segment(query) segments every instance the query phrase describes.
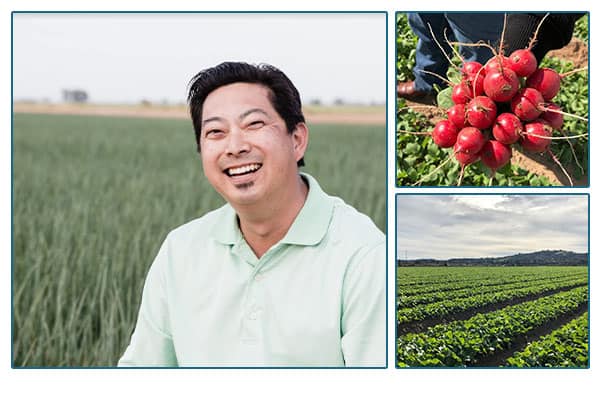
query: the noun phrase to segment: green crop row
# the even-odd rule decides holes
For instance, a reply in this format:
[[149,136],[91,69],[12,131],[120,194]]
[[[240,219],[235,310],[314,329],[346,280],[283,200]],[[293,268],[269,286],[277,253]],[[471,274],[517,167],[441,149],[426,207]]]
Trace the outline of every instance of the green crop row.
[[407,308],[441,301],[445,301],[498,292],[503,292],[517,289],[534,288],[548,283],[562,287],[574,286],[580,284],[586,284],[588,280],[587,276],[581,277],[538,277],[533,279],[490,285],[475,285],[467,288],[455,290],[447,290],[410,296],[399,296],[397,303],[398,308],[402,307]]
[[584,368],[589,366],[589,327],[588,312],[584,314],[546,336],[544,336],[538,340],[531,343],[522,351],[516,353],[511,357],[507,359],[506,366],[517,367],[575,367]]
[[572,287],[580,285],[586,285],[588,281],[587,278],[576,278],[576,279],[560,282],[553,281],[542,284],[538,284],[516,289],[499,290],[482,294],[474,294],[467,298],[449,299],[427,304],[418,305],[411,308],[402,308],[397,311],[397,320],[399,324],[431,318],[438,318],[475,308],[481,307],[504,301],[522,298],[527,296],[543,294],[543,293],[559,289]]
[[509,306],[497,311],[484,314],[479,314],[467,320],[438,325],[430,328],[425,332],[416,334],[410,333],[399,337],[397,341],[397,361],[399,367],[434,366],[467,366],[475,364],[481,359],[498,351],[509,348],[516,338],[565,314],[574,311],[588,300],[588,287],[586,286],[513,306]]
[[399,294],[406,296],[442,291],[457,290],[472,287],[478,287],[545,278],[580,277],[587,276],[587,267],[564,267],[552,266],[550,267],[454,267],[450,268],[442,267],[444,274],[436,274],[440,267],[406,267],[398,268],[397,284]]

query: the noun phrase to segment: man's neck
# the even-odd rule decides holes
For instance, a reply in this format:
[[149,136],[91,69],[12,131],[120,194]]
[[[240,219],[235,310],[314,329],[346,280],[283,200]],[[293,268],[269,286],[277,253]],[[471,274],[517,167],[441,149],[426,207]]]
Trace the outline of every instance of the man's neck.
[[282,195],[280,199],[270,199],[269,204],[256,205],[250,208],[245,208],[236,210],[239,220],[240,228],[244,238],[255,254],[259,258],[284,237],[287,233],[304,204],[308,193],[308,186],[298,174],[297,184],[293,186],[293,190],[288,191]]

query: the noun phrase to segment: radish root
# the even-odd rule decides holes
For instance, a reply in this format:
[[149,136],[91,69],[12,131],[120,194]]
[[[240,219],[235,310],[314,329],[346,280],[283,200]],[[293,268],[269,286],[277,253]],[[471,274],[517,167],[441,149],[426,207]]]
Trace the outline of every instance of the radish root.
[[569,181],[571,187],[572,185],[573,187],[573,182],[570,176],[553,152],[549,149],[548,148],[548,152],[551,156],[554,162],[558,165]]
[[430,24],[428,22],[428,27],[431,34],[431,36],[440,49],[443,54],[449,63],[454,67],[458,69],[458,67],[454,64],[449,56],[441,45],[438,41],[433,32]]
[[540,21],[533,36],[530,41],[528,48],[528,50],[531,50],[534,45],[537,41],[537,37],[540,29],[542,25],[545,20],[550,14],[551,13],[547,13]]

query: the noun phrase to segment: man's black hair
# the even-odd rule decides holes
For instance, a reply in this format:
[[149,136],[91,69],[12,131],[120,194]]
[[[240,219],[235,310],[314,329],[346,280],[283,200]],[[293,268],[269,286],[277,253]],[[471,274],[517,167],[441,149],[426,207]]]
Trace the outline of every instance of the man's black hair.
[[[300,96],[296,88],[287,76],[274,66],[267,64],[261,64],[255,65],[242,62],[224,62],[216,66],[201,71],[190,80],[187,100],[189,105],[198,151],[200,153],[200,138],[202,123],[202,110],[204,101],[211,92],[223,86],[239,82],[261,84],[270,90],[269,100],[276,111],[285,122],[288,133],[291,134],[299,123],[305,122],[301,107]],[[298,166],[304,166],[303,158],[298,161]]]

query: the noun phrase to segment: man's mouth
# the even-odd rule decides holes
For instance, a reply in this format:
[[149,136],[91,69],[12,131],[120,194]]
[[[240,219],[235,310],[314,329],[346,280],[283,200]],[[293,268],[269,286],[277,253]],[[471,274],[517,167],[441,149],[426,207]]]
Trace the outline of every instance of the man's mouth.
[[253,164],[248,164],[241,166],[229,168],[224,171],[230,177],[243,175],[251,173],[256,171],[262,167],[262,164],[256,163],[251,163]]

